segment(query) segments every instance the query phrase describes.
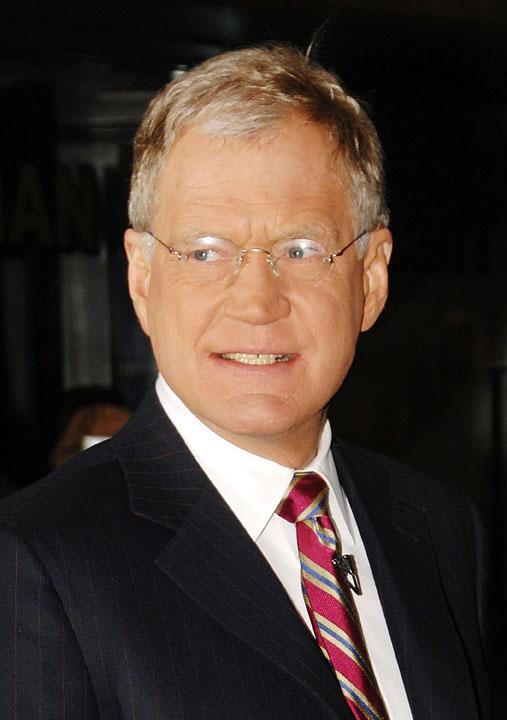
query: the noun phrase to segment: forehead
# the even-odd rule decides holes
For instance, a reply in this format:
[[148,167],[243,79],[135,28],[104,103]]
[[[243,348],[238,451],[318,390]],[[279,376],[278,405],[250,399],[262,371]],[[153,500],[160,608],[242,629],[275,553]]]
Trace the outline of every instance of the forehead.
[[294,116],[274,128],[249,137],[224,137],[207,135],[197,126],[191,127],[176,141],[161,172],[158,185],[158,199],[155,215],[157,222],[176,224],[194,224],[207,218],[253,222],[257,220],[284,223],[293,218],[295,222],[334,222],[348,212],[347,174],[337,153],[334,140],[326,128]]

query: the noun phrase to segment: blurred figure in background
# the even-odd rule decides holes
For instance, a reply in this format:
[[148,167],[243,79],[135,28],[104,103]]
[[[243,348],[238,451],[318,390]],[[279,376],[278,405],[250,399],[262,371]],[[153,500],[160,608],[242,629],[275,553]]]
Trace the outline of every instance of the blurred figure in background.
[[114,394],[102,388],[87,387],[74,389],[65,394],[62,404],[60,431],[49,459],[49,469],[55,469],[81,451],[99,442],[106,440],[122,427],[131,415],[130,411],[119,402]]

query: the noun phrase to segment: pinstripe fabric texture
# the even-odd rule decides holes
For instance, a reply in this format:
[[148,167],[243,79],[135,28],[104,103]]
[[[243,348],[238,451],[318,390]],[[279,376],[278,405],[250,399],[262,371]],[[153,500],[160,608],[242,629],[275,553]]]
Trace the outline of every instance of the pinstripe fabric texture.
[[[0,720],[310,720],[353,720],[327,662],[270,567],[202,471],[166,417],[154,392],[113,440],[91,448],[41,482],[0,501]],[[469,720],[488,717],[486,677],[481,651],[474,568],[481,562],[471,528],[469,512],[452,493],[392,462],[342,444],[334,447],[337,468],[359,526],[368,553],[415,720]]]
[[387,715],[372,669],[362,635],[359,621],[353,599],[344,577],[333,569],[333,559],[339,551],[328,507],[328,488],[325,482],[317,473],[295,473],[289,487],[277,510],[278,514],[289,522],[296,525],[297,539],[301,568],[301,576],[304,598],[316,637],[323,654],[333,667],[340,686],[356,720],[385,720]]

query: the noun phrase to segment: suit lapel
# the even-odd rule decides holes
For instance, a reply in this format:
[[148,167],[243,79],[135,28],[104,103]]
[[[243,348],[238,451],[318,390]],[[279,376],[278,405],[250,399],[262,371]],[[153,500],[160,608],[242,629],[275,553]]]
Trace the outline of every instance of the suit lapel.
[[174,537],[161,551],[156,561],[160,568],[206,613],[225,628],[228,633],[236,636],[298,681],[338,718],[350,720],[351,716],[335,678],[317,645],[293,607],[286,593],[265,559],[199,466],[173,427],[153,394],[136,415],[112,440],[128,481],[132,513],[174,529]]
[[213,487],[207,485],[181,527],[175,539],[158,558],[159,565],[188,595],[231,634],[235,635],[301,683],[334,713],[340,708],[343,714],[338,717],[349,717],[336,680],[325,662],[318,647],[294,609],[281,585],[261,554]]
[[384,469],[363,453],[347,446],[333,449],[340,479],[349,500],[366,548],[409,701],[415,720],[470,717],[476,705],[470,685],[470,676],[463,650],[449,607],[438,558],[423,510],[405,494],[395,487]]

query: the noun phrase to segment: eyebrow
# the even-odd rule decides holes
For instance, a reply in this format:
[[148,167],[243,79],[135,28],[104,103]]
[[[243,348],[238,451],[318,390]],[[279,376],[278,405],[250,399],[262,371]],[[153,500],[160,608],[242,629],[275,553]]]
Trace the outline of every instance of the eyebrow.
[[194,240],[206,237],[211,237],[223,240],[227,240],[230,242],[234,242],[224,234],[215,232],[209,229],[197,228],[190,227],[184,229],[179,234],[171,236],[171,242],[175,245],[188,243]]
[[[271,239],[271,245],[281,241],[302,238],[315,239],[326,244],[334,243],[339,246],[342,235],[338,227],[331,228],[318,224],[307,224],[289,228]],[[215,231],[215,229],[207,228],[189,227],[170,237],[171,244],[176,247],[184,245],[194,240],[206,237],[211,237],[230,242],[240,247],[243,246],[231,238],[228,233]]]
[[282,240],[289,239],[306,238],[310,239],[315,238],[321,240],[335,241],[341,238],[342,233],[340,231],[338,227],[331,228],[316,224],[310,224],[306,225],[298,226],[297,227],[289,230],[278,239]]

